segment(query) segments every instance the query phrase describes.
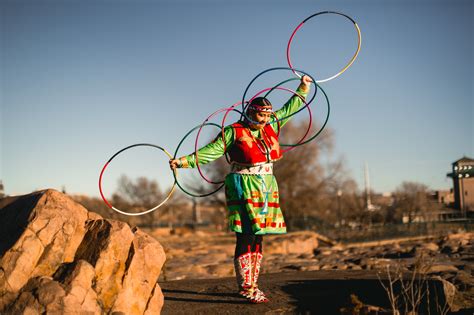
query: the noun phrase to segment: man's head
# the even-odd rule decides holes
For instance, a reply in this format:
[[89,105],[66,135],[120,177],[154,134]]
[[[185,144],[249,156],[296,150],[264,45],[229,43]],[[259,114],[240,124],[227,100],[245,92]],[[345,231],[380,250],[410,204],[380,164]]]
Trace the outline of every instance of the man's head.
[[251,101],[248,107],[247,114],[251,120],[249,124],[252,129],[263,129],[264,127],[269,121],[272,115],[272,106],[271,102],[267,99],[263,97],[257,97]]

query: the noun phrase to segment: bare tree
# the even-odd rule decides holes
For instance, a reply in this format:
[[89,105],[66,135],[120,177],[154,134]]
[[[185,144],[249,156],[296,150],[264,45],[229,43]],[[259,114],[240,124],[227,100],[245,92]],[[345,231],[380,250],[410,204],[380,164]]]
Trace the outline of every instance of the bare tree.
[[[355,181],[347,176],[344,172],[339,179],[335,182],[336,186],[329,185],[329,196],[333,201],[330,207],[330,212],[338,216],[337,217],[336,221],[340,227],[355,224],[359,226],[365,225],[370,220],[369,215],[366,210],[364,196],[359,190]],[[334,222],[333,220],[329,222]]]
[[420,183],[412,182],[404,182],[395,190],[394,202],[393,206],[398,214],[398,216],[402,215],[406,215],[408,218],[408,223],[412,223],[416,216],[421,214],[424,215],[427,211],[429,209],[428,188],[426,185]]
[[[211,222],[218,229],[222,229],[224,230],[228,228],[227,219],[227,212],[224,187],[215,193],[205,197],[195,200],[198,204],[211,206],[214,210],[212,216],[204,219]],[[204,165],[203,169],[205,172],[207,178],[211,181],[217,183],[225,180],[225,176],[229,173],[230,167],[225,156],[224,156],[212,162],[212,166]],[[206,182],[197,172],[190,182],[189,186],[192,186],[192,192],[196,194],[206,194],[218,188],[220,184],[211,184]]]
[[155,205],[158,204],[163,197],[161,190],[157,182],[153,180],[150,180],[144,177],[137,178],[134,182],[124,175],[122,175],[118,181],[118,188],[116,192],[112,195],[112,200],[116,201],[125,202],[134,207],[141,207],[150,208]]
[[[129,212],[141,212],[155,207],[161,203],[166,197],[155,180],[151,180],[145,177],[140,177],[133,181],[123,174],[118,181],[118,187],[116,191],[112,196],[111,201],[116,208]],[[187,207],[185,199],[180,192],[175,192],[166,203],[159,208],[151,212],[144,215],[125,218],[123,214],[120,218],[133,225],[147,226],[162,225],[172,226],[184,222],[186,214],[185,214]]]
[[[351,180],[345,168],[343,158],[332,158],[332,150],[334,142],[334,132],[327,128],[316,139],[286,153],[283,159],[275,164],[275,175],[278,180],[281,198],[280,202],[290,229],[296,229],[307,228],[309,221],[315,222],[319,225],[333,225],[344,217],[350,200],[348,197],[355,192],[357,188],[355,182]],[[301,137],[301,131],[306,129],[308,121],[304,121],[299,124],[291,122],[285,126],[281,136],[281,143],[297,143]],[[313,135],[318,126],[314,126],[309,133]]]

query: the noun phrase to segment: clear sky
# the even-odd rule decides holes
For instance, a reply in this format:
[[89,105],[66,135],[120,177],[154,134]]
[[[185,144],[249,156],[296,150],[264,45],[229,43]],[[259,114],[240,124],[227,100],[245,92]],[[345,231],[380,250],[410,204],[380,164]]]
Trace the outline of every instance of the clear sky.
[[[4,0],[0,2],[1,38],[0,176],[7,194],[20,194],[43,188],[66,188],[68,192],[98,195],[98,178],[102,166],[117,150],[136,143],[151,143],[164,147],[173,154],[179,142],[187,132],[214,111],[238,102],[251,79],[263,70],[274,67],[286,67],[286,46],[291,33],[302,20],[316,12],[328,10],[340,11],[354,17],[362,32],[362,49],[354,65],[338,78],[321,85],[331,101],[331,114],[328,127],[335,131],[335,157],[344,156],[350,175],[363,187],[364,162],[368,163],[372,188],[379,192],[393,191],[402,181],[416,181],[435,189],[449,189],[453,183],[445,176],[454,161],[465,155],[474,158],[473,113],[473,30],[474,2],[468,0],[412,1],[305,1],[301,0],[219,1],[111,1],[14,1]],[[356,28],[347,20],[337,15],[324,15],[308,21],[295,37],[291,50],[293,65],[320,79],[333,75],[352,57],[357,45]],[[115,159],[104,179],[106,194],[112,192],[116,174],[145,174],[165,186],[171,181],[165,154],[153,148],[138,148],[127,151]],[[274,71],[251,87],[256,91],[267,87],[273,76],[283,80],[293,75],[288,71]],[[324,101],[317,98],[313,113],[320,121],[324,116]],[[178,155],[192,151],[191,135]],[[208,126],[207,134],[215,133],[218,129]],[[297,83],[290,83],[288,87],[295,88]]]

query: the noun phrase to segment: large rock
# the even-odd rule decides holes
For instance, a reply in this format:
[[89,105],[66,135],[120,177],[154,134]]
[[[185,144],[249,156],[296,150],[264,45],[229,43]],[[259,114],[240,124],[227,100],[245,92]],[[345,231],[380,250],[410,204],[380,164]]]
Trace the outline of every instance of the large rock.
[[[161,269],[164,263],[165,259],[163,248],[151,237],[137,229],[132,245],[129,258],[127,262],[128,266],[126,275],[124,276],[122,290],[118,295],[113,307],[113,311],[129,314],[143,314],[147,308],[148,300],[141,299],[142,296],[151,296],[155,292],[160,293],[159,285],[155,289],[155,284],[160,274]],[[162,304],[162,302],[152,302],[155,303]],[[155,307],[155,305],[150,305],[150,307]]]
[[132,229],[124,222],[104,219],[98,215],[89,211],[65,195],[53,190],[46,190],[23,196],[0,199],[0,313],[105,313],[120,312],[128,314],[143,314],[152,310],[154,314],[159,313],[163,304],[163,296],[157,282],[162,267],[166,258],[162,246],[153,238],[136,228]]
[[268,236],[264,238],[264,250],[265,254],[308,254],[312,255],[318,247],[318,234],[313,232],[307,231],[303,231],[301,232],[296,232],[289,234],[277,235],[273,236]]
[[101,308],[98,302],[97,295],[92,286],[96,274],[94,267],[84,260],[79,260],[74,266],[69,274],[64,279],[63,285],[66,292],[64,299],[64,304],[67,310],[69,309],[73,311],[79,309],[85,312],[96,313],[101,313]]

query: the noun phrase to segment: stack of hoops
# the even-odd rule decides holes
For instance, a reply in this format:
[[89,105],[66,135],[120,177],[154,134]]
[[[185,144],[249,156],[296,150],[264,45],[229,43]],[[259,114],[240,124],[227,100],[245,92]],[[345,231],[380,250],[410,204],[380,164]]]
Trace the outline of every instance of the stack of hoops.
[[[179,143],[173,156],[164,148],[154,144],[144,143],[134,144],[126,147],[115,153],[105,164],[100,172],[99,181],[99,189],[102,199],[109,208],[123,215],[136,216],[147,214],[161,207],[171,197],[177,185],[184,193],[194,197],[203,197],[211,195],[220,190],[224,185],[224,181],[215,182],[207,178],[203,173],[199,165],[198,148],[198,140],[204,126],[214,126],[220,129],[222,137],[224,137],[224,129],[227,118],[230,112],[236,112],[240,115],[240,119],[246,119],[252,121],[246,114],[246,109],[253,99],[265,93],[265,97],[275,90],[281,90],[286,91],[300,97],[295,91],[282,87],[282,85],[294,80],[298,80],[304,75],[308,75],[312,79],[315,86],[315,92],[309,101],[304,101],[304,106],[294,113],[279,120],[275,118],[271,123],[277,123],[278,136],[280,129],[280,121],[284,120],[306,109],[309,115],[309,120],[307,130],[298,142],[293,144],[280,144],[281,147],[287,147],[283,152],[287,152],[298,146],[303,145],[315,139],[323,130],[328,122],[330,111],[330,106],[328,97],[326,93],[319,84],[336,78],[346,71],[354,62],[358,55],[361,47],[361,33],[358,25],[350,16],[336,11],[323,11],[314,14],[306,18],[295,28],[290,37],[287,45],[286,54],[288,67],[280,67],[272,68],[262,71],[252,79],[246,88],[243,95],[242,100],[229,107],[220,109],[208,116],[204,121],[187,132]],[[104,196],[102,186],[102,182],[103,176],[108,166],[118,155],[132,148],[146,146],[155,148],[165,153],[169,159],[175,159],[184,141],[196,130],[198,129],[194,144],[196,155],[196,162],[198,171],[201,177],[208,183],[218,185],[216,189],[208,193],[202,194],[195,194],[186,190],[178,180],[178,174],[177,169],[173,171],[174,182],[166,196],[159,204],[152,208],[141,212],[131,212],[118,209],[111,204]],[[307,21],[323,14],[330,14],[342,16],[352,22],[357,32],[358,42],[356,50],[354,54],[347,64],[337,73],[325,79],[317,80],[305,71],[294,68],[291,58],[291,46],[295,35]],[[272,71],[291,71],[295,76],[269,88],[265,88],[246,100],[247,94],[253,83],[261,76]],[[311,129],[312,121],[312,115],[310,105],[313,101],[318,91],[322,92],[326,101],[327,109],[327,114],[322,125],[314,135],[308,136]],[[224,114],[221,124],[209,122],[211,118],[224,112]]]

